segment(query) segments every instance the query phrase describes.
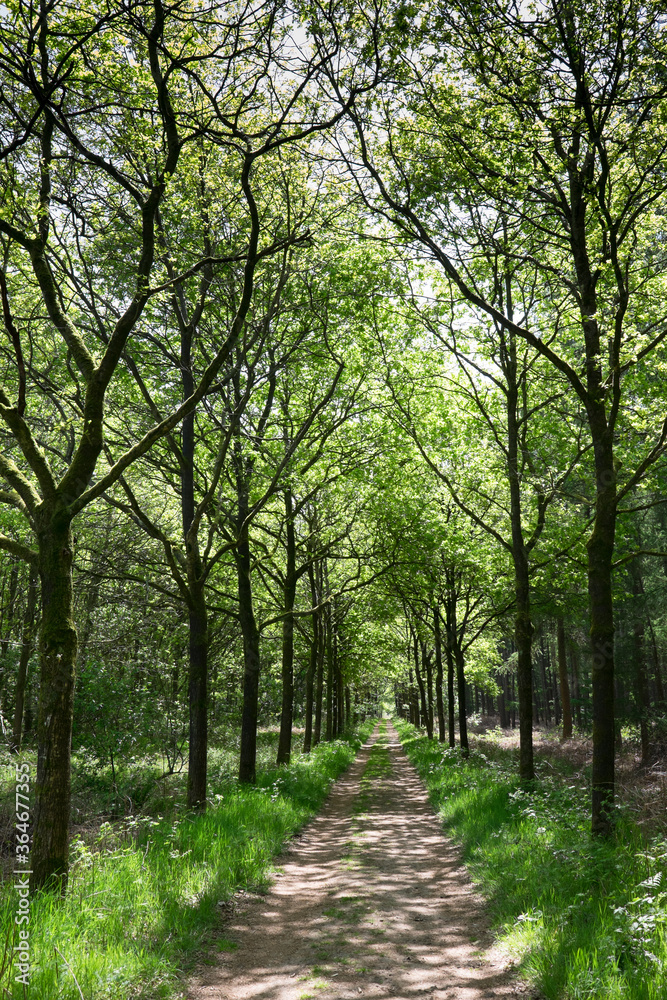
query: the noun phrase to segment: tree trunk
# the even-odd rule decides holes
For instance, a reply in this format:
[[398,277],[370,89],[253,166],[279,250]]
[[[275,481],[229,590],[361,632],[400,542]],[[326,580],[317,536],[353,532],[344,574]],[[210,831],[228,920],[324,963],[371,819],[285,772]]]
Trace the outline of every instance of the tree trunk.
[[293,614],[296,591],[296,546],[294,525],[292,495],[288,487],[284,492],[286,527],[286,564],[283,591],[284,615],[282,626],[282,698],[280,731],[277,758],[277,764],[288,764],[290,760],[292,735],[294,691],[293,662],[294,658],[294,621]]
[[[511,548],[514,570],[514,584],[515,606],[514,630],[517,655],[517,677],[519,701],[520,744],[519,757],[519,774],[522,782],[531,782],[534,778],[533,743],[532,646],[533,629],[530,602],[529,564],[522,524],[521,479],[519,464],[519,430],[518,411],[519,395],[518,388],[516,338],[513,333],[509,333],[508,354],[505,366],[507,386],[506,408],[507,416],[507,466],[510,498]],[[506,293],[508,316],[512,318],[511,282],[508,275],[506,279]]]
[[207,783],[208,707],[207,689],[208,673],[208,618],[203,583],[189,579],[190,602],[189,613],[189,669],[188,682],[189,734],[187,804],[189,809],[204,811],[206,807]]
[[[306,675],[304,736],[303,753],[310,753],[312,742],[313,701],[315,677],[317,669],[319,638],[319,612],[314,609],[311,616],[312,630],[308,665]],[[314,568],[311,562],[308,569],[312,609],[317,607],[317,595]]]
[[[189,730],[187,804],[190,809],[201,811],[206,810],[207,778],[208,725],[208,619],[204,584],[205,578],[199,548],[197,532],[193,524],[195,512],[195,414],[194,410],[185,416],[181,429],[181,515],[187,577],[189,637],[188,696]],[[180,364],[182,399],[187,399],[194,390],[191,353],[194,330],[192,325],[184,322],[181,327]]]
[[11,744],[10,748],[12,752],[17,753],[21,750],[23,720],[28,663],[32,652],[36,614],[39,574],[36,566],[29,566],[28,590],[22,637],[22,642],[15,691],[15,706]]
[[426,700],[426,695],[424,683],[419,664],[419,641],[415,632],[413,635],[413,649],[414,655],[415,673],[419,690],[419,694],[421,706],[421,714],[422,724],[426,724],[428,739],[432,738],[432,730],[430,723]]
[[[94,614],[98,607],[101,584],[101,578],[99,574],[101,566],[101,560],[98,556],[93,562],[93,578],[88,588],[85,603],[85,613],[82,626],[79,630],[77,657],[77,676],[85,666],[88,647],[94,628]],[[105,521],[103,549],[109,548],[111,542],[112,523],[111,518],[111,507]]]
[[574,686],[575,713],[577,724],[580,729],[583,727],[582,707],[582,694],[580,681],[579,660],[577,647],[574,642],[570,642],[570,651]]
[[325,738],[328,743],[332,740],[335,729],[335,724],[334,715],[336,700],[334,696],[334,685],[333,640],[332,632],[333,630],[333,614],[330,605],[328,609],[327,624],[326,651],[327,665],[327,686],[326,705],[327,709],[326,720],[326,729]]
[[49,509],[42,503],[37,529],[39,548],[39,569],[42,599],[42,617],[40,633],[40,684],[38,714],[38,752],[34,814],[34,837],[31,855],[32,873],[30,884],[32,891],[42,888],[65,890],[68,867],[68,842],[71,790],[70,767],[74,685],[77,648],[77,635],[72,612],[72,545],[71,520],[61,508]]
[[425,667],[426,675],[426,687],[428,715],[428,724],[429,738],[432,739],[434,734],[434,721],[433,688],[432,661],[431,654],[427,652],[426,645],[422,643],[422,663]]
[[459,730],[461,750],[467,755],[469,751],[467,728],[467,714],[466,703],[464,663],[464,655],[458,640],[455,645],[454,651],[456,666],[459,707]]
[[313,746],[315,746],[321,741],[321,730],[323,703],[324,677],[325,643],[325,620],[323,615],[320,611],[319,618],[318,652],[317,659],[316,686],[315,695],[315,720],[313,738]]
[[654,676],[656,692],[656,699],[657,707],[664,710],[665,706],[665,695],[662,677],[660,661],[654,629],[650,615],[647,615],[647,619],[651,638],[652,651],[654,670]]
[[338,638],[336,635],[336,651],[335,662],[337,689],[337,726],[336,735],[342,735],[345,725],[345,715],[344,686],[342,670],[340,659],[340,651],[338,642]]
[[0,662],[5,663],[6,661],[16,613],[16,598],[20,568],[20,560],[13,560],[10,567],[9,578],[9,589],[7,599],[5,600],[3,579],[2,610],[0,621],[0,629],[2,637],[0,641]]
[[[514,587],[516,603],[514,634],[517,652],[517,673],[520,738],[519,774],[522,782],[534,780],[533,735],[532,656],[532,643],[533,627],[531,618],[528,563],[523,548],[522,534],[521,540],[517,539],[513,545],[514,573]],[[520,507],[518,514],[512,514],[513,533],[520,534]],[[518,527],[514,522],[518,520]]]
[[557,623],[557,634],[558,664],[561,700],[563,715],[562,740],[570,739],[572,735],[572,718],[570,698],[570,693],[567,670],[567,662],[565,636],[563,616],[559,616]]
[[633,601],[634,633],[634,653],[636,677],[636,694],[639,713],[641,748],[641,764],[645,767],[650,763],[649,721],[650,706],[645,654],[645,633],[643,617],[644,612],[643,601],[643,587],[641,577],[641,569],[636,559],[632,566]]
[[551,727],[551,707],[550,688],[547,675],[547,657],[543,635],[540,642],[540,664],[542,684],[544,695],[545,723],[549,727]]
[[454,659],[450,639],[448,635],[446,646],[447,672],[448,712],[448,744],[452,749],[455,745],[455,703],[454,680]]
[[505,677],[496,675],[496,676],[500,691],[498,697],[498,704],[499,720],[501,729],[508,728],[508,719],[506,706],[505,685]]
[[534,719],[538,726],[541,721],[545,721],[546,717],[541,711],[540,692],[540,687],[537,681],[535,667],[533,667],[533,688],[534,710]]
[[305,686],[304,734],[303,749],[303,753],[309,753],[313,743],[313,717],[314,695],[314,680],[317,667],[317,654],[318,650],[316,634],[315,633],[311,639],[308,664],[306,673]]
[[560,725],[561,717],[561,706],[559,684],[557,674],[557,665],[553,665],[557,659],[556,650],[555,651],[551,642],[548,644],[548,652],[549,672],[551,687],[553,692],[554,706],[554,714],[556,727]]
[[645,658],[643,621],[639,618],[635,623],[634,635],[635,643],[635,656],[637,697],[640,719],[641,759],[642,766],[646,766],[650,763],[649,718],[650,707]]
[[247,528],[242,528],[235,554],[237,570],[240,621],[243,638],[244,660],[243,699],[239,772],[239,781],[243,783],[254,783],[256,779],[256,757],[260,660],[260,637],[255,618],[252,597],[250,548]]
[[440,614],[437,605],[434,610],[434,631],[435,647],[436,669],[436,704],[438,719],[438,728],[439,742],[444,743],[446,739],[446,734],[444,710],[443,695],[443,674],[442,647],[440,623]]
[[616,509],[616,476],[614,468],[612,445],[607,431],[603,402],[589,417],[595,455],[596,477],[596,508],[593,532],[588,542],[588,586],[591,622],[593,729],[592,798],[592,833],[608,837],[613,829],[613,817],[615,770],[614,731],[614,636],[612,582],[612,565],[615,537]]

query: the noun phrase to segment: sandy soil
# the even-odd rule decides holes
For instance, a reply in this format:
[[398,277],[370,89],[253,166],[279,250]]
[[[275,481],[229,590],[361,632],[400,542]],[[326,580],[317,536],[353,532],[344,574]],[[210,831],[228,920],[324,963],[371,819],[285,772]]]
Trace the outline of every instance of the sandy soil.
[[235,910],[223,932],[232,949],[208,958],[191,982],[187,1000],[357,1000],[361,995],[379,1000],[409,1000],[427,995],[435,1000],[497,1000],[526,993],[525,987],[487,951],[492,944],[482,903],[474,894],[456,848],[442,834],[422,784],[401,748],[396,731],[390,726],[387,733],[392,773],[360,784],[377,732],[334,787],[321,814],[291,844],[279,861],[281,867],[273,889],[266,897],[247,897]]

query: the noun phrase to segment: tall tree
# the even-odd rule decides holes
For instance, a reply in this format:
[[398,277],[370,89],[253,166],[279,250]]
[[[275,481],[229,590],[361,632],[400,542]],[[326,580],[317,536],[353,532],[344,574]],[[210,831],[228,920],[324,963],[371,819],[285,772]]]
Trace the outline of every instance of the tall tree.
[[[0,547],[38,566],[41,582],[39,746],[36,791],[32,886],[65,885],[68,865],[71,730],[77,636],[72,616],[73,520],[119,478],[128,467],[186,416],[214,383],[240,335],[252,297],[254,273],[261,258],[260,221],[251,178],[263,156],[326,126],[316,101],[298,103],[306,92],[311,96],[323,57],[298,54],[291,42],[288,23],[276,8],[238,8],[232,4],[191,14],[185,50],[180,13],[156,0],[110,9],[59,7],[44,0],[37,7],[22,2],[2,9],[0,69],[3,108],[12,118],[2,126],[0,156],[4,197],[0,221],[3,244],[3,316],[14,350],[14,367],[4,369],[0,413],[11,448],[0,458],[0,472],[6,485],[1,499],[23,515],[37,544],[33,549],[18,537],[0,536]],[[183,150],[208,130],[208,140],[235,151],[237,192],[248,212],[248,231],[240,249],[213,261],[183,248],[173,270],[181,276],[230,259],[244,261],[243,289],[234,318],[189,398],[147,429],[98,479],[94,479],[104,443],[104,401],[150,298],[167,293],[176,283],[156,260],[160,210],[175,197],[188,159]],[[18,317],[12,303],[36,296],[47,319]],[[26,351],[24,325],[44,346],[37,355]],[[259,89],[267,96],[261,112],[254,99]],[[273,82],[266,66],[277,67]],[[37,413],[37,399],[49,414]]]
[[[618,505],[665,451],[667,424],[659,406],[648,406],[642,418],[651,431],[643,456],[630,468],[622,468],[614,444],[622,424],[633,421],[632,409],[624,407],[628,384],[651,365],[667,331],[660,305],[664,258],[650,253],[667,195],[663,165],[667,141],[662,125],[667,87],[658,67],[663,65],[665,41],[660,3],[598,4],[554,0],[532,11],[487,0],[473,6],[456,3],[427,15],[402,36],[402,68],[399,81],[370,111],[359,102],[351,112],[366,181],[358,183],[362,196],[412,243],[440,264],[457,298],[492,318],[554,365],[585,412],[595,471],[594,519],[588,542],[588,584],[593,665],[594,750],[591,829],[605,836],[613,829],[614,773],[614,672],[612,567]],[[503,312],[470,270],[476,251],[459,225],[462,212],[489,221],[489,241],[500,217],[506,221],[509,242],[495,240],[495,248],[508,269],[536,275],[539,293],[523,323]],[[380,113],[388,142],[381,144],[367,126]]]

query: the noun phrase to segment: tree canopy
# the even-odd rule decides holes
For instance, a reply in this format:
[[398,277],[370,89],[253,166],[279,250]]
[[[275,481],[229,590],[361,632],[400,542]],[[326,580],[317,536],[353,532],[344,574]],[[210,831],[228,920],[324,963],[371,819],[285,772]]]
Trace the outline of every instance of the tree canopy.
[[479,712],[520,729],[520,776],[528,786],[534,778],[532,735],[536,723],[593,730],[592,831],[606,837],[614,830],[614,757],[620,722],[637,729],[645,758],[665,718],[667,524],[665,508],[665,252],[667,113],[665,14],[658,3],[456,3],[450,5],[213,3],[13,3],[0,9],[0,290],[4,331],[0,352],[0,717],[15,751],[29,739],[38,749],[32,887],[64,887],[68,872],[71,748],[113,768],[143,753],[188,760],[188,808],[206,810],[210,735],[239,726],[239,781],[255,782],[258,726],[279,726],[278,763],[289,763],[297,721],[306,752],[390,695],[398,712],[466,752],[468,718]]

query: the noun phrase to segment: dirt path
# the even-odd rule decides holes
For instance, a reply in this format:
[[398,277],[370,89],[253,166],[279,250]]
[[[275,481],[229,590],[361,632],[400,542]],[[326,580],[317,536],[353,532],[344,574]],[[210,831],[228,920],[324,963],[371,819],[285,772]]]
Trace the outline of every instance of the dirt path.
[[385,736],[374,735],[332,790],[324,809],[280,859],[281,872],[271,893],[244,903],[223,933],[238,946],[201,971],[187,993],[188,1000],[354,1000],[362,996],[382,1000],[406,1000],[426,996],[439,1000],[495,1000],[524,992],[508,972],[485,958],[484,951],[491,943],[482,906],[474,894],[454,847],[443,837],[422,784],[403,751],[394,728],[389,726]]

